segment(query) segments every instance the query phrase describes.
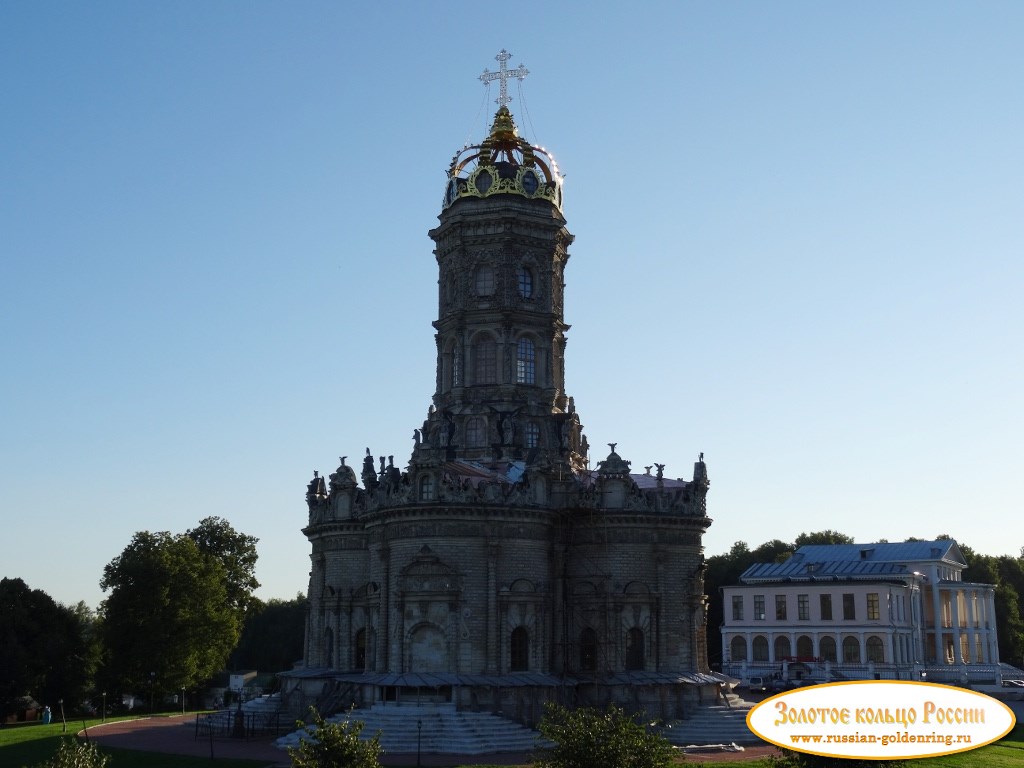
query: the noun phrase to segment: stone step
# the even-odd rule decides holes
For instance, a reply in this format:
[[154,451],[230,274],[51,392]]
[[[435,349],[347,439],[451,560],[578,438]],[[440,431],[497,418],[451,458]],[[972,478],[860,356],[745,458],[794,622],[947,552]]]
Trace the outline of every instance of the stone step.
[[[421,752],[425,754],[440,753],[481,754],[506,751],[529,752],[538,746],[537,732],[495,715],[484,713],[457,712],[454,705],[432,704],[419,706],[378,704],[370,708],[353,711],[351,717],[364,723],[361,736],[368,739],[380,732],[380,744],[387,752],[396,754]],[[295,745],[299,738],[299,731],[277,740],[280,746]],[[343,721],[349,714],[329,718],[334,722]]]

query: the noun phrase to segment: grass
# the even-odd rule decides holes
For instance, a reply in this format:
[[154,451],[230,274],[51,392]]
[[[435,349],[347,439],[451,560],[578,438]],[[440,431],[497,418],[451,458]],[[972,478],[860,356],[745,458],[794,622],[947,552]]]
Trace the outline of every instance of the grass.
[[[90,728],[101,723],[100,719],[68,721],[66,734],[61,723],[41,724],[23,724],[0,727],[0,765],[4,768],[30,768],[53,757],[61,738],[72,737],[84,727]],[[111,756],[110,768],[210,768],[210,759],[206,758],[106,748],[101,748],[102,752]],[[220,768],[264,768],[269,764],[259,761],[218,759],[215,764]],[[107,721],[133,719],[130,717],[109,717]]]
[[[73,735],[82,728],[83,721],[69,721],[67,734],[62,732],[62,724],[53,722],[49,725],[31,724],[0,727],[0,767],[11,768],[31,767],[51,758],[56,751],[60,738]],[[908,768],[1020,768],[1024,763],[1024,724],[1018,724],[1013,731],[997,743],[971,751],[947,756],[907,761]],[[206,758],[116,749],[102,749],[105,753],[111,755],[110,768],[210,768],[210,759]],[[250,760],[216,759],[218,768],[265,768],[267,763]],[[757,768],[765,762],[736,760],[714,763],[714,766],[744,766],[748,768]],[[513,766],[492,766],[482,763],[456,766],[450,768],[516,768]],[[99,719],[86,720],[84,726],[92,727],[101,723]],[[122,717],[107,720],[130,719]]]
[[967,752],[939,757],[915,760],[913,764],[914,768],[983,768],[1020,768],[1024,763],[1024,724],[1018,723],[1012,732],[995,744]]

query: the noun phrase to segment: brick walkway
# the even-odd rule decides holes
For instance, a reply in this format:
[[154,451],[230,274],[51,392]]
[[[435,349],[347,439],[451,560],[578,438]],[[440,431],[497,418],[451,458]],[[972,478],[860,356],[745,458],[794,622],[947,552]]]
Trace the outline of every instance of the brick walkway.
[[[200,741],[195,738],[195,715],[187,715],[112,722],[89,728],[89,739],[108,747],[171,754],[211,757],[211,743],[207,740]],[[291,764],[286,751],[275,747],[271,740],[239,740],[218,738],[212,741],[212,757],[220,759],[228,758],[247,759],[264,762],[266,766],[289,768]],[[463,764],[520,765],[529,764],[529,754],[515,753],[497,753],[484,755],[425,754],[420,757],[422,766],[451,766]],[[776,748],[765,745],[749,748],[742,752],[689,754],[685,762],[689,765],[727,761],[754,760],[769,754],[777,754]],[[416,766],[416,754],[385,754],[380,761],[386,766]]]

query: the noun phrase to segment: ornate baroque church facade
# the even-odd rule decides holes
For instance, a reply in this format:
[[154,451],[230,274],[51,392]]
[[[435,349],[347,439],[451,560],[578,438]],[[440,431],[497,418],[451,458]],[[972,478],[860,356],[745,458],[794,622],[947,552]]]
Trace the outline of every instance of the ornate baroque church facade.
[[521,139],[505,103],[501,103],[488,137],[453,157],[438,226],[430,232],[438,265],[437,384],[425,421],[414,433],[414,447],[406,469],[367,451],[358,472],[344,460],[327,479],[315,473],[306,493],[309,519],[303,531],[312,545],[305,664],[285,675],[285,689],[327,707],[427,697],[535,723],[545,700],[602,706],[610,701],[670,719],[719,682],[706,665],[703,533],[712,522],[706,514],[707,470],[701,456],[689,481],[664,478],[664,468],[638,475],[614,448],[590,470],[588,440],[565,384],[564,274],[573,238],[562,215],[562,180],[551,155]]

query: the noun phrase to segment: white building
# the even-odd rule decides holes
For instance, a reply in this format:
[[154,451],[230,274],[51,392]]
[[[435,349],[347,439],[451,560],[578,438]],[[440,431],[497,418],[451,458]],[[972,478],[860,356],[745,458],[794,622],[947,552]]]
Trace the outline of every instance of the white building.
[[950,682],[998,682],[998,657],[993,585],[962,582],[965,559],[954,540],[802,546],[784,563],[755,563],[743,573],[740,585],[723,587],[724,617],[722,628],[723,672],[745,680],[752,675],[790,679],[923,679]]

